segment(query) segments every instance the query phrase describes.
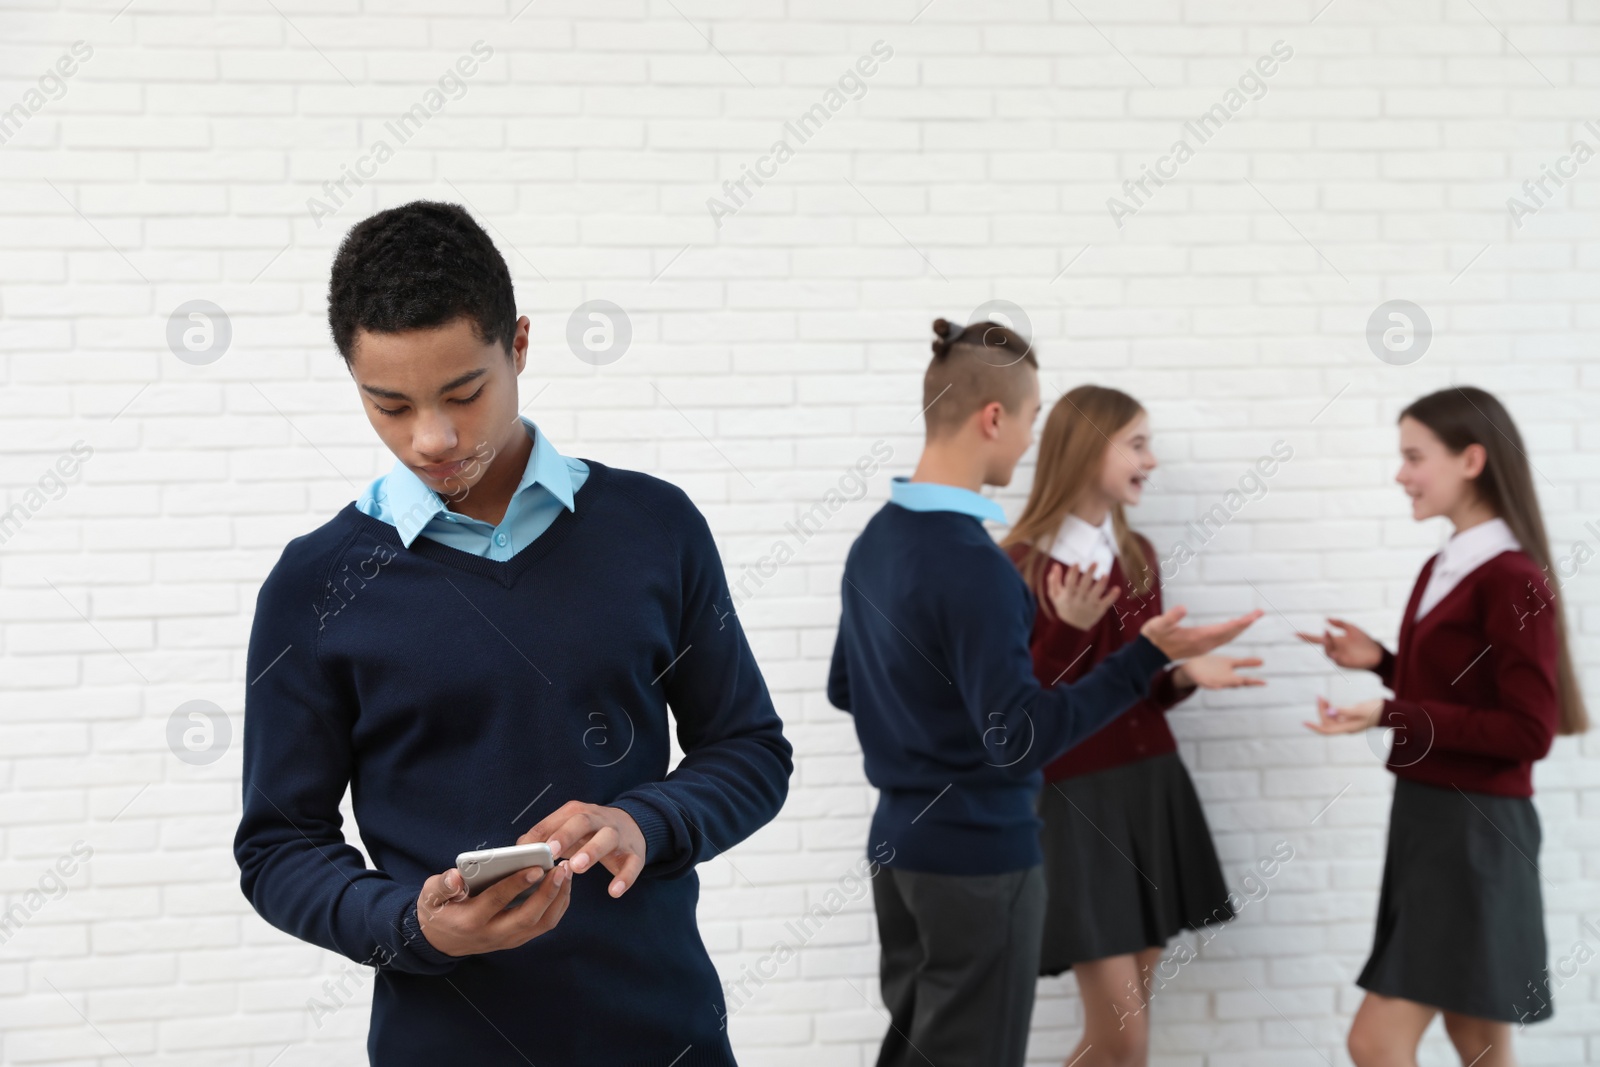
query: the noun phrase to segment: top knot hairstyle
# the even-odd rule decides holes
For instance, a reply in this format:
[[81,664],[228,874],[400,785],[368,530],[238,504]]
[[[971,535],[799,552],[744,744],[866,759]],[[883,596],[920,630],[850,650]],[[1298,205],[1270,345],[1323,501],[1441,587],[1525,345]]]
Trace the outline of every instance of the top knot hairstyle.
[[328,316],[333,339],[348,368],[360,330],[384,333],[438,327],[464,316],[472,321],[479,340],[499,343],[510,357],[517,321],[513,286],[506,263],[487,234],[462,207],[449,203],[419,200],[376,213],[352,227],[339,246],[331,269],[328,293]]
[[925,375],[923,402],[929,438],[959,429],[973,413],[998,400],[1008,412],[1019,412],[1030,388],[1028,369],[1036,372],[1039,366],[1030,342],[1008,327],[986,320],[963,327],[938,317],[933,323],[932,360]]

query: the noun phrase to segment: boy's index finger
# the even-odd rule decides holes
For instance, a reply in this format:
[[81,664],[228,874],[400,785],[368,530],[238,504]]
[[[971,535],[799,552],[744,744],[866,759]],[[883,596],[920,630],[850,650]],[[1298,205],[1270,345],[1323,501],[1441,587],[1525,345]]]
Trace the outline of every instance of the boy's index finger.
[[541,843],[550,839],[552,827],[561,823],[570,817],[573,808],[582,805],[577,801],[568,801],[547,815],[517,839],[517,844]]
[[565,819],[550,829],[548,837],[553,856],[559,858],[565,855],[569,856],[593,835],[597,827],[591,806],[587,805],[578,805],[579,810],[569,813]]

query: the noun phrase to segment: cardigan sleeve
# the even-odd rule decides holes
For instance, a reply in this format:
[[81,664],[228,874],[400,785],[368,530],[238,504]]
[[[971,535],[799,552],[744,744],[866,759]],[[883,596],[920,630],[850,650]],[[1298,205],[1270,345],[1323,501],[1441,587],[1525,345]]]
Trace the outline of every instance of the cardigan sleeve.
[[628,789],[610,802],[634,818],[646,840],[646,876],[678,877],[743,840],[775,817],[787,796],[793,751],[736,613],[713,535],[703,515],[680,489],[673,488],[669,512],[660,516],[678,544],[682,590],[677,657],[662,679],[684,758],[663,780]]
[[1485,583],[1481,610],[1486,647],[1480,654],[1486,663],[1471,662],[1461,665],[1460,672],[1486,668],[1493,673],[1494,706],[1480,706],[1436,700],[1386,700],[1378,724],[1407,730],[1406,736],[1427,739],[1437,749],[1523,761],[1540,760],[1550,751],[1560,721],[1560,706],[1557,678],[1559,643],[1556,613],[1560,608],[1551,601],[1535,612],[1520,611],[1520,582],[1497,578]]
[[1385,687],[1393,691],[1396,660],[1395,654],[1387,648],[1380,644],[1381,657],[1379,663],[1370,669],[1378,676]]
[[318,652],[319,616],[314,593],[327,569],[297,557],[293,541],[260,589],[248,643],[243,738],[242,814],[233,845],[244,894],[256,911],[274,927],[362,964],[418,974],[443,974],[461,961],[438,950],[422,936],[416,910],[422,884],[401,884],[381,870],[368,868],[362,854],[342,836],[340,806],[354,768],[352,732],[357,710],[355,694],[325,667]]

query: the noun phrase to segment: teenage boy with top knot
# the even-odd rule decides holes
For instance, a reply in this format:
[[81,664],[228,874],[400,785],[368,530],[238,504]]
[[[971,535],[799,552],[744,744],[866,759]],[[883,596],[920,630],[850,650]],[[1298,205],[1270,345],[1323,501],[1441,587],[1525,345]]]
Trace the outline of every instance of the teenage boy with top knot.
[[[924,383],[925,446],[913,475],[893,477],[890,496],[848,551],[841,588],[841,619],[827,686],[830,703],[852,714],[869,781],[881,792],[870,830],[873,855],[889,855],[872,884],[880,944],[880,984],[890,1019],[877,1067],[1020,1067],[1024,1063],[1043,930],[1045,886],[1035,802],[1043,767],[1144,697],[1151,681],[1169,662],[1206,653],[1243,632],[1262,612],[1207,626],[1181,627],[1185,609],[1177,606],[1143,624],[1141,635],[1073,684],[1044,686],[1034,676],[1029,640],[1038,603],[1015,566],[982,525],[1005,522],[1004,511],[980,489],[1009,484],[1018,461],[1031,445],[1040,403],[1037,361],[1028,342],[1007,327],[986,321],[960,328],[940,318]],[[1065,582],[1053,574],[1046,590],[1055,603],[1066,595]]]

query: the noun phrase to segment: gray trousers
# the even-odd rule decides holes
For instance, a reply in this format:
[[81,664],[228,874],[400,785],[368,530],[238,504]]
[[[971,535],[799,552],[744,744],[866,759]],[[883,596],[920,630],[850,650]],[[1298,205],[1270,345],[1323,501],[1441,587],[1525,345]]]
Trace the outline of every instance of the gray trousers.
[[880,984],[891,1022],[876,1062],[878,1067],[1023,1067],[1037,980],[1046,902],[1046,885],[1041,866],[997,875],[966,876],[907,871],[884,867],[872,883],[880,943]]

